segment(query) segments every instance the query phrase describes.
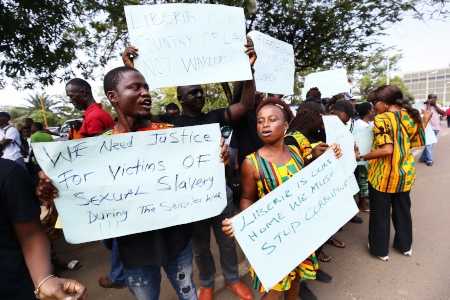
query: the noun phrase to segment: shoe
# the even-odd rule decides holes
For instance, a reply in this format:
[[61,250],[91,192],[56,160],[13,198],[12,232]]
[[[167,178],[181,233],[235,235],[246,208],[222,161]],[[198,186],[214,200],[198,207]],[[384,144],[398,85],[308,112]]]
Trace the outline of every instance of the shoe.
[[350,222],[357,223],[359,224],[363,222],[363,219],[355,215],[355,216],[350,219]]
[[426,160],[419,160],[420,163],[426,163]]
[[331,276],[320,269],[317,269],[316,272],[316,280],[317,280],[324,283],[330,283],[332,281],[332,277]]
[[251,300],[253,299],[253,295],[249,288],[241,281],[238,281],[235,285],[231,285],[227,283],[225,283],[225,286],[229,289],[233,291],[236,295],[236,296],[242,300]]
[[426,165],[428,166],[432,166],[433,164],[433,162],[427,162]]
[[306,282],[302,281],[300,284],[300,290],[298,296],[303,300],[317,300],[317,298],[314,294],[308,287]]
[[406,256],[412,256],[412,247],[409,251],[405,252],[402,253]]
[[100,277],[98,282],[101,287],[106,288],[112,288],[121,289],[127,287],[127,286],[125,282],[118,284],[116,284],[112,282],[109,280],[107,274],[106,276],[102,276]]
[[[386,256],[379,256],[377,257],[384,261],[388,261],[389,260],[389,256],[388,255]],[[368,242],[368,248],[370,252],[370,245]],[[412,251],[411,249],[410,251]]]
[[210,288],[206,288],[202,287],[199,294],[198,300],[211,300],[213,299],[214,287]]

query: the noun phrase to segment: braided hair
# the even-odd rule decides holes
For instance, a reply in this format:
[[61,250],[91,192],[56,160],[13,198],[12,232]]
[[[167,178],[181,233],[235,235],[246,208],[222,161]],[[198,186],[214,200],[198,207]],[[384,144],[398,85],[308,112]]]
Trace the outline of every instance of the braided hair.
[[326,111],[328,112],[332,110],[335,112],[341,112],[345,113],[348,117],[352,118],[354,114],[354,108],[352,104],[344,98],[344,93],[339,93],[341,94],[334,95],[329,101],[326,107]]
[[409,101],[404,99],[402,91],[396,86],[392,85],[384,85],[370,92],[367,97],[367,100],[373,104],[379,101],[383,101],[387,104],[396,105],[402,109],[406,110],[413,120],[416,123],[420,126],[422,126],[422,120],[419,111],[415,109],[410,105]]
[[287,132],[298,131],[306,125],[310,123],[313,119],[321,114],[326,113],[323,105],[314,101],[306,101],[299,105],[296,116],[295,117],[290,124]]

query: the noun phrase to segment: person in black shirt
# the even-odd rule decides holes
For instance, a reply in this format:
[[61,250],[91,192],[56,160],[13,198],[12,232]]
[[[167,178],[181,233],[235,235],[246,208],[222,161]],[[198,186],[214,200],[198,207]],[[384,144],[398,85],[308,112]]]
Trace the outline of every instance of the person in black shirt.
[[[249,300],[253,298],[251,291],[239,280],[238,263],[235,242],[223,233],[221,222],[226,218],[234,216],[234,210],[233,197],[228,197],[231,191],[227,191],[227,206],[221,214],[215,217],[194,223],[195,228],[191,242],[195,258],[199,271],[199,276],[202,287],[199,297],[200,300],[211,300],[214,291],[215,263],[210,248],[210,232],[212,227],[219,247],[221,264],[225,280],[225,285],[234,292],[241,299]],[[178,116],[164,114],[164,115],[153,116],[152,121],[159,122],[165,122],[173,124],[177,127],[191,126],[218,123],[222,126],[239,120],[244,117],[247,112],[253,108],[255,91],[255,84],[253,78],[243,82],[242,95],[241,100],[225,109],[217,109],[206,113],[202,112],[205,103],[204,92],[200,85],[178,86],[177,91],[177,97],[182,108],[182,114]],[[123,63],[127,66],[134,66],[132,58],[138,55],[137,48],[129,45],[122,54]],[[256,55],[251,38],[247,37],[246,51],[248,55],[251,69],[256,59]]]

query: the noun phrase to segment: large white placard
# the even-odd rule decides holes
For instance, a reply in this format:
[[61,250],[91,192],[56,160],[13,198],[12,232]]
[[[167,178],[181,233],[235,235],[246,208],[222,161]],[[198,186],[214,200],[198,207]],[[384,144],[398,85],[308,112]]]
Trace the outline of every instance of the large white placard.
[[[373,130],[374,126],[374,122],[370,122],[366,127],[355,127],[355,128],[352,133],[354,137],[357,146],[361,155],[364,155],[372,151],[373,142],[374,136]],[[363,165],[368,166],[367,161],[361,161],[356,163],[359,165]]]
[[231,220],[236,238],[266,290],[272,287],[276,284],[321,245],[353,216],[358,212],[352,193],[340,165],[334,155],[333,151],[328,151],[305,168],[267,195],[236,216]]
[[336,94],[350,91],[350,85],[348,82],[347,74],[345,69],[337,69],[333,70],[313,73],[305,76],[305,81],[303,90],[303,98],[305,98],[307,92],[310,88],[314,87],[318,87],[321,93],[322,98],[327,97],[331,97]]
[[33,149],[41,167],[59,191],[59,196],[55,201],[62,223],[67,241],[71,243],[79,243],[159,229],[209,218],[221,213],[227,202],[225,188],[224,167],[220,160],[220,130],[218,124],[207,125],[104,136],[54,143],[33,143]]
[[322,116],[326,134],[326,143],[330,145],[333,143],[339,144],[341,148],[342,156],[339,160],[342,166],[345,175],[349,175],[353,173],[357,165],[355,155],[354,149],[354,145],[355,141],[353,136],[348,129],[342,122],[338,117],[333,115],[333,116]]
[[278,94],[291,95],[293,94],[295,69],[294,58],[294,51],[292,45],[274,38],[268,35],[256,31],[252,31],[247,34],[252,37],[258,57],[254,65],[255,72],[254,77],[257,91]]
[[125,12],[131,44],[139,49],[139,55],[134,61],[135,66],[144,76],[151,88],[221,82],[247,80],[252,79],[248,56],[245,52],[246,35],[245,30],[245,16],[242,8],[212,4],[162,4],[160,5],[147,5],[125,6]]

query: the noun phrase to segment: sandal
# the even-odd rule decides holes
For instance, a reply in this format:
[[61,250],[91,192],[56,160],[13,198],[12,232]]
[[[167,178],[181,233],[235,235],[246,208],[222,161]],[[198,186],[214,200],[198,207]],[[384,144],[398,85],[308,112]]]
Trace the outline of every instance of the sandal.
[[322,253],[321,251],[317,257],[317,259],[323,262],[329,262],[331,259],[331,257],[326,255],[327,254],[324,254],[323,250]]
[[334,238],[335,237],[330,237],[327,242],[327,244],[330,244],[336,247],[341,248],[345,248],[345,243],[340,241],[339,240]]

